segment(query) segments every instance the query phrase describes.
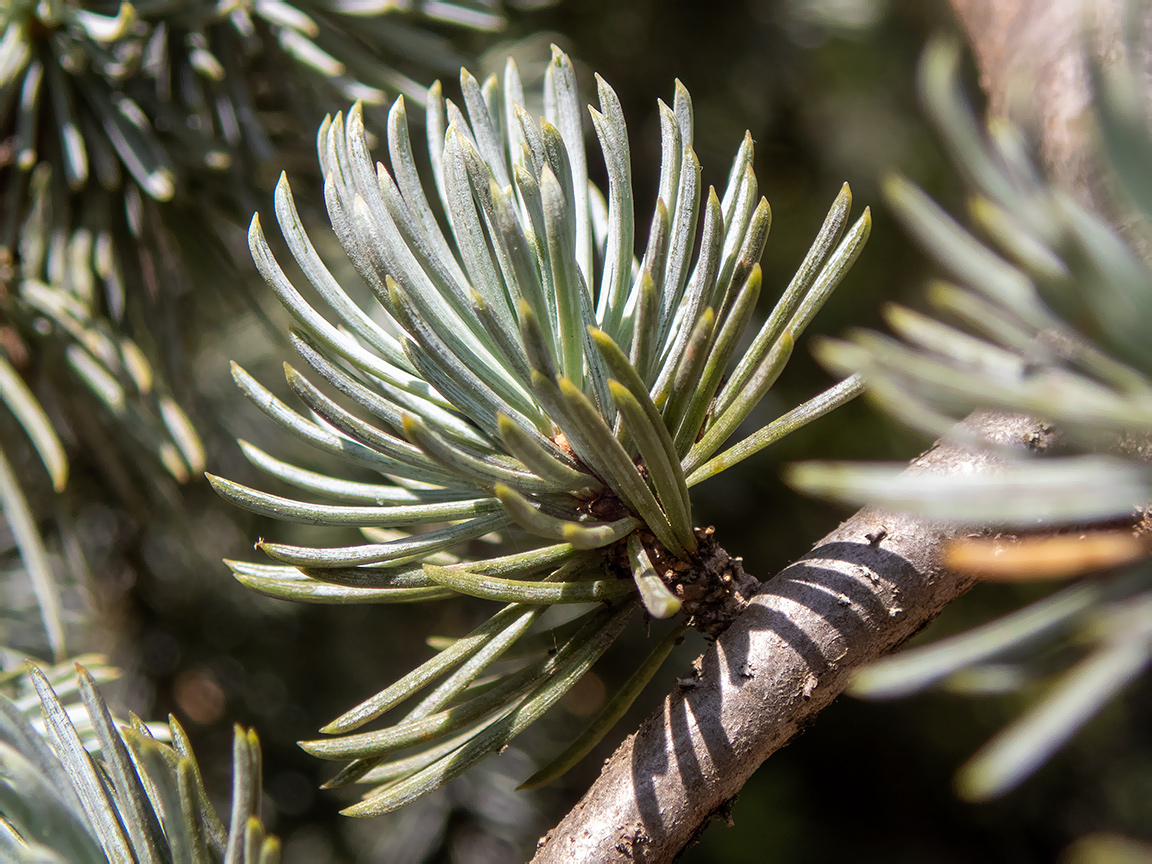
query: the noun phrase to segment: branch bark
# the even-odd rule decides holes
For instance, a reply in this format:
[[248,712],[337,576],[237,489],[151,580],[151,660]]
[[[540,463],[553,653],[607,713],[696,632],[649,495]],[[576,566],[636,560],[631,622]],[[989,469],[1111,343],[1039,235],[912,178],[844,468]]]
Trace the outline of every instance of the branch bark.
[[[727,805],[761,763],[789,740],[846,688],[852,669],[882,657],[920,630],[972,583],[938,567],[940,545],[958,532],[952,527],[866,509],[853,516],[802,558],[764,584],[747,609],[698,661],[695,685],[669,694],[661,707],[617,749],[590,790],[562,822],[543,839],[533,862],[660,862],[672,860]],[[1049,447],[1052,437],[1043,425],[1025,418],[981,413],[964,424],[992,442],[1035,449]],[[993,467],[1000,461],[988,452],[974,452],[944,443],[915,461],[909,470],[938,473],[968,473]]]

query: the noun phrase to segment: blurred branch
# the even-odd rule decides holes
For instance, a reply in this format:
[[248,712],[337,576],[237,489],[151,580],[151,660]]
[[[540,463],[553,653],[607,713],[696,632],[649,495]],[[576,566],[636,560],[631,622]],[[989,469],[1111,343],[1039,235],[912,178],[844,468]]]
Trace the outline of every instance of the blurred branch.
[[[847,687],[851,671],[888,653],[928,624],[945,606],[969,588],[972,581],[944,571],[937,562],[941,544],[960,530],[865,508],[823,539],[812,551],[767,582],[743,614],[696,663],[696,678],[682,683],[647,721],[618,748],[589,792],[541,844],[534,862],[670,861],[716,816],[723,816],[744,783],[767,757],[786,744]],[[969,432],[1001,445],[1043,450],[1052,445],[1052,434],[1041,424],[1026,418],[977,413],[964,422]],[[914,462],[910,471],[957,474],[974,472],[1000,464],[997,456],[942,443]]]
[[[1126,10],[1144,9],[1144,5],[1120,0],[951,0],[951,4],[974,52],[990,115],[1004,117],[1035,134],[1048,175],[1088,207],[1116,221],[1123,221],[1111,195],[1107,192],[1096,155],[1091,107],[1092,97],[1088,65],[1093,60],[1105,66],[1124,58],[1126,40],[1136,55],[1127,60],[1146,74],[1152,67],[1152,11],[1126,16]],[[1152,90],[1144,93],[1145,110],[1152,108]]]

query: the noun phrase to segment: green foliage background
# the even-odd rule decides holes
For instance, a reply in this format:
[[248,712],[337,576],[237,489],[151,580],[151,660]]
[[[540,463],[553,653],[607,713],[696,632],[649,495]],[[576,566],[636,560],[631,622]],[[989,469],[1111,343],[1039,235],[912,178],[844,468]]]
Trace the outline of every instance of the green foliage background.
[[[468,605],[333,608],[281,603],[253,596],[228,577],[220,557],[251,557],[247,537],[286,540],[285,527],[237,512],[200,481],[182,490],[186,514],[155,517],[111,499],[93,465],[80,461],[71,480],[88,502],[74,514],[89,549],[97,605],[108,624],[90,639],[128,671],[125,701],[154,717],[173,710],[192,740],[209,788],[227,789],[233,722],[257,728],[264,748],[268,829],[283,837],[285,861],[508,861],[527,857],[537,837],[558,820],[597,773],[601,759],[686,668],[703,643],[689,639],[601,750],[554,786],[533,794],[510,791],[533,770],[527,752],[539,759],[558,749],[599,697],[595,682],[585,684],[505,755],[424,802],[380,820],[356,821],[335,817],[348,799],[314,790],[327,767],[299,751],[294,742],[423,658],[425,635],[464,633],[475,621]],[[960,188],[923,119],[914,92],[915,62],[928,35],[951,24],[943,4],[769,0],[712,4],[706,13],[691,0],[589,0],[537,11],[513,11],[505,34],[461,36],[464,50],[487,51],[483,71],[500,71],[506,50],[516,51],[523,71],[556,40],[588,74],[596,69],[619,93],[629,124],[637,201],[653,201],[660,158],[656,98],[670,99],[675,76],[693,93],[703,183],[720,183],[746,127],[758,143],[755,170],[776,217],[763,262],[765,307],[789,279],[843,180],[851,182],[858,206],[872,204],[875,224],[867,251],[810,331],[836,335],[849,326],[880,326],[878,305],[893,298],[912,304],[931,269],[881,206],[877,178],[895,166],[956,213]],[[1038,862],[1055,860],[1076,838],[1097,831],[1152,838],[1152,696],[1146,683],[1112,705],[1031,781],[1001,801],[974,807],[956,800],[950,787],[952,771],[1018,708],[1026,695],[988,701],[941,695],[882,705],[841,699],[796,743],[776,756],[749,782],[732,812],[736,828],[712,827],[684,861]],[[885,422],[861,400],[700,490],[697,522],[716,525],[722,544],[764,579],[807,549],[847,513],[791,493],[778,480],[782,463],[803,458],[910,459],[930,443]],[[233,357],[264,381],[276,380],[286,350],[271,342],[253,315],[216,329],[197,324],[185,334],[199,388],[195,411],[214,472],[247,483],[256,479],[233,442],[239,435],[280,454],[267,426],[234,391],[226,360]],[[984,587],[951,609],[931,632],[954,632],[1021,604],[1044,590]],[[758,425],[831,383],[801,347],[785,375],[749,424]],[[631,660],[647,649],[636,627],[612,651]],[[255,291],[261,287],[249,263],[239,262]],[[599,671],[610,693],[612,661]],[[293,526],[293,542],[304,543],[306,529]],[[293,180],[313,165],[293,166]]]

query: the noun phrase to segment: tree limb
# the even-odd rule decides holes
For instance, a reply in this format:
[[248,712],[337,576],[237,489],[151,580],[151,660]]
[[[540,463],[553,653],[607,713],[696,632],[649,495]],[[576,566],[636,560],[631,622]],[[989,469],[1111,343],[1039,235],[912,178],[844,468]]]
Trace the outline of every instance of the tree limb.
[[1127,10],[1139,8],[1129,0],[949,0],[973,49],[990,115],[1004,117],[1035,135],[1047,174],[1085,206],[1105,216],[1146,259],[1152,262],[1152,252],[1142,217],[1136,216],[1125,196],[1110,186],[1114,181],[1100,166],[1093,115],[1089,63],[1105,68],[1116,62],[1132,62],[1144,83],[1144,111],[1152,113],[1152,31],[1152,7],[1146,6],[1132,22],[1125,21]]
[[[727,805],[765,758],[787,743],[844,690],[852,670],[885,655],[924,627],[950,602],[969,588],[972,582],[942,570],[936,562],[942,542],[958,533],[956,528],[865,509],[827,536],[809,553],[764,584],[747,609],[698,661],[695,685],[669,694],[661,707],[617,749],[590,790],[562,822],[543,839],[533,862],[661,862],[671,860]],[[1043,425],[1025,418],[979,413],[964,424],[992,442],[1035,450],[1049,447],[1052,435]],[[969,474],[1000,464],[997,456],[942,443],[914,462],[909,471]]]
[[979,67],[981,86],[988,98],[988,114],[1012,119],[1018,126],[1036,131],[1045,165],[1060,185],[1086,193],[1090,188],[1090,93],[1081,40],[1087,7],[1108,8],[1114,18],[1119,15],[1119,2],[1090,0],[951,0],[952,6],[970,42]]

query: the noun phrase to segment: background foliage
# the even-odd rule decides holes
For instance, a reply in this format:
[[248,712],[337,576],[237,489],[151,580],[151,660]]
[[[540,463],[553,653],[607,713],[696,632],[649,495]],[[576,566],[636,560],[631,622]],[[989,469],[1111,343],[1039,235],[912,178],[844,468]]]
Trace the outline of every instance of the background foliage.
[[[234,721],[257,728],[264,748],[267,828],[283,837],[285,861],[503,861],[525,856],[537,837],[569,807],[599,768],[596,754],[558,785],[536,793],[513,793],[512,788],[532,771],[532,755],[553,752],[618,682],[591,680],[554,712],[555,732],[538,729],[504,756],[419,805],[377,821],[338,820],[334,812],[347,801],[315,791],[321,766],[294,745],[388,677],[419,662],[425,633],[464,633],[476,622],[459,619],[459,608],[329,609],[268,601],[248,593],[228,576],[218,558],[248,556],[248,536],[287,539],[274,524],[239,514],[219,501],[203,481],[182,489],[185,516],[155,518],[111,495],[94,458],[73,464],[71,518],[86,552],[103,627],[85,637],[128,671],[120,694],[138,714],[159,717],[173,710],[192,740],[208,787],[227,795]],[[656,98],[670,99],[675,76],[693,92],[703,184],[722,184],[734,147],[747,127],[757,142],[756,172],[777,216],[764,263],[763,307],[786,284],[843,178],[851,181],[857,202],[874,204],[873,236],[846,289],[821,313],[812,330],[837,335],[849,326],[880,327],[879,305],[886,300],[915,301],[929,268],[880,204],[877,177],[896,166],[956,213],[960,189],[915,101],[913,68],[927,36],[949,20],[943,4],[890,4],[877,0],[730,2],[704,17],[693,2],[591,0],[533,12],[512,10],[509,29],[497,37],[466,36],[461,49],[488,50],[489,71],[499,71],[510,47],[525,72],[543,67],[552,40],[614,85],[629,121],[637,201],[654,200],[659,156]],[[733,811],[735,829],[712,827],[685,861],[760,861],[767,850],[787,861],[1052,861],[1084,834],[1111,831],[1149,840],[1152,764],[1152,696],[1146,683],[1112,705],[1031,781],[1003,800],[978,807],[959,802],[950,787],[953,770],[1020,708],[1013,699],[971,700],[940,694],[897,703],[837,702],[799,742],[779,754],[747,785]],[[716,525],[728,550],[744,557],[749,571],[764,578],[800,554],[846,513],[789,493],[778,481],[781,462],[810,457],[907,459],[930,442],[883,422],[868,406],[854,403],[827,421],[700,490],[697,522]],[[284,349],[270,343],[255,316],[243,313],[224,326],[185,320],[208,463],[217,474],[255,483],[233,437],[273,446],[266,424],[236,396],[225,358],[232,357],[265,382],[277,378]],[[957,631],[1044,593],[1044,587],[982,587],[957,604],[932,628],[935,634]],[[800,349],[755,425],[829,384],[828,376]],[[660,694],[702,646],[690,639],[651,688]],[[623,640],[614,650],[635,657],[643,648]],[[293,542],[307,542],[294,526]]]

